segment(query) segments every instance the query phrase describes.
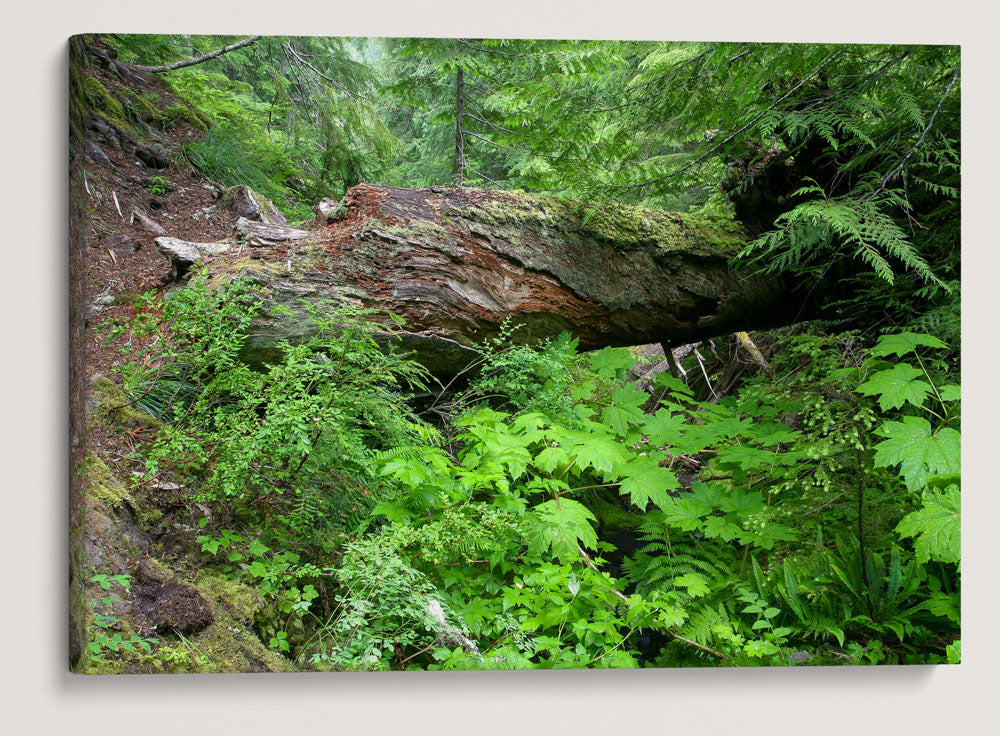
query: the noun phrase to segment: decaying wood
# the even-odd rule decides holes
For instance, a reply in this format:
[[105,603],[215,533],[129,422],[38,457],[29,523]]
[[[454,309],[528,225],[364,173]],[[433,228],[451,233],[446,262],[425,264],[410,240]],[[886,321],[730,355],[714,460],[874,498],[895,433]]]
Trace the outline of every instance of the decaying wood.
[[289,241],[300,240],[309,236],[309,232],[285,225],[265,222],[256,222],[241,216],[237,221],[235,228],[237,240],[250,246],[274,246]]
[[246,185],[236,185],[224,191],[223,198],[224,202],[238,218],[243,218],[268,224],[287,225],[287,220],[271,201]]
[[145,229],[158,236],[166,236],[167,230],[149,217],[142,211],[137,209],[133,209],[132,215],[134,219],[138,219]]
[[[312,232],[239,220],[237,241],[251,245],[249,262],[237,248],[214,260],[212,271],[225,278],[243,274],[264,285],[270,307],[256,323],[244,356],[252,362],[271,359],[280,340],[303,338],[313,330],[302,301],[379,308],[406,320],[398,340],[437,375],[454,375],[475,357],[472,346],[498,334],[505,321],[516,328],[513,340],[530,344],[568,330],[584,349],[664,342],[683,344],[719,334],[786,324],[807,313],[802,299],[778,278],[740,274],[729,267],[730,260],[745,245],[745,233],[732,221],[614,205],[585,205],[550,197],[459,187],[438,187],[416,190],[362,184],[350,190],[343,203],[344,215]],[[376,331],[388,320],[372,319]]]
[[218,256],[231,248],[230,244],[220,243],[199,243],[186,241],[172,237],[159,237],[155,239],[157,249],[169,259],[171,263],[175,280],[183,276],[193,264],[213,256]]
[[736,332],[739,343],[751,356],[754,360],[769,377],[773,378],[774,374],[768,362],[760,350],[745,331]]
[[428,611],[433,621],[440,640],[447,646],[460,646],[481,660],[483,658],[475,642],[471,640],[461,631],[447,622],[441,605],[437,600],[431,599],[427,605]]

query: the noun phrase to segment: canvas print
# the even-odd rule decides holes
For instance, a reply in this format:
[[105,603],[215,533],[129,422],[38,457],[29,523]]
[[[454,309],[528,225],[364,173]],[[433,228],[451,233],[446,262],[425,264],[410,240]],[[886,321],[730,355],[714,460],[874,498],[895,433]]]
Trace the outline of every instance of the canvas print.
[[960,661],[960,52],[952,46],[450,38],[376,38],[91,34],[69,40],[71,431],[69,661],[76,674],[951,664]]

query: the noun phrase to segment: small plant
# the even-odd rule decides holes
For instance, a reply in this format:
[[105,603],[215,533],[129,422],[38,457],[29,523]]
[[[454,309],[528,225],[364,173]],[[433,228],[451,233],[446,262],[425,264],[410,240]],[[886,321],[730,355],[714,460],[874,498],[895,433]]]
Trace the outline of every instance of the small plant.
[[[145,637],[134,634],[127,638],[120,633],[108,634],[112,629],[120,628],[121,622],[119,618],[107,612],[98,612],[98,608],[103,606],[104,611],[109,611],[115,602],[121,602],[117,596],[105,596],[91,601],[90,606],[95,613],[94,626],[97,630],[92,632],[92,636],[87,645],[93,661],[101,661],[104,651],[136,653],[138,647],[148,653],[152,653],[152,645],[157,643],[156,639]],[[90,581],[97,583],[104,591],[110,591],[116,583],[126,590],[130,587],[131,578],[127,575],[94,574]]]
[[153,176],[149,182],[143,184],[144,188],[152,194],[157,195],[162,195],[173,189],[171,182],[162,176]]

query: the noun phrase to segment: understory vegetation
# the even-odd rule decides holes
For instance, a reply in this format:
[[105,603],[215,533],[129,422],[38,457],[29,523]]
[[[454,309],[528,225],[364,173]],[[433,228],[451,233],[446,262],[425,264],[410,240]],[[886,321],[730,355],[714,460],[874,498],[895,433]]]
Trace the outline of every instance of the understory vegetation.
[[761,374],[721,400],[699,400],[682,380],[662,371],[647,392],[626,377],[638,359],[625,347],[580,354],[569,335],[539,346],[515,346],[503,338],[482,346],[478,375],[467,387],[416,412],[410,399],[432,387],[421,366],[374,344],[358,314],[332,307],[314,312],[316,336],[299,345],[284,344],[281,361],[255,372],[237,357],[258,302],[251,284],[236,282],[214,291],[197,278],[134,326],[162,338],[123,367],[124,385],[160,423],[156,438],[137,452],[150,477],[166,472],[189,486],[203,563],[258,590],[267,604],[255,623],[261,639],[302,666],[333,669],[595,667],[825,663],[928,663],[957,661],[959,654],[959,385],[948,360],[949,346],[931,334],[893,331],[866,347],[856,333],[787,332],[772,362],[777,380]]
[[[688,354],[671,370],[649,371],[649,355],[625,346],[582,352],[572,334],[526,345],[514,324],[476,347],[476,360],[452,384],[443,385],[400,347],[376,343],[367,326],[373,317],[402,329],[402,318],[334,303],[310,306],[311,337],[281,344],[269,365],[251,368],[240,355],[265,296],[249,278],[215,284],[196,268],[184,285],[134,298],[133,319],[105,326],[133,337],[113,377],[151,427],[130,449],[134,488],[167,479],[181,486],[185,528],[199,569],[252,590],[261,603],[250,624],[260,641],[298,670],[403,670],[958,663],[961,657],[959,123],[958,48],[424,39],[269,39],[164,76],[211,123],[204,138],[184,145],[185,160],[225,185],[246,184],[274,201],[293,220],[311,219],[311,205],[363,181],[409,187],[450,184],[515,189],[679,211],[732,215],[751,236],[734,268],[798,279],[806,293],[843,278],[852,296],[829,304],[822,320],[753,334],[764,355],[730,379],[723,337]],[[88,655],[105,662],[176,657],[191,669],[212,670],[211,659],[171,631],[149,637],[116,631],[111,600],[96,601]],[[128,63],[157,64],[219,48],[229,37],[105,36]],[[128,589],[129,578],[94,569],[108,595]]]

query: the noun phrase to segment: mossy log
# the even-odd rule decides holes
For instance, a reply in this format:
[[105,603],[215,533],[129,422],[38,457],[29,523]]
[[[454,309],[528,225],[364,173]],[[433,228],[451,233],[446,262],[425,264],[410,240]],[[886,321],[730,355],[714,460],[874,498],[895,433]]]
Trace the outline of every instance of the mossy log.
[[246,275],[265,285],[270,307],[257,322],[244,355],[255,364],[273,358],[278,340],[306,337],[312,328],[303,300],[382,309],[404,318],[401,345],[437,375],[455,374],[471,361],[473,345],[498,334],[505,320],[518,327],[513,339],[530,343],[567,331],[579,339],[581,349],[663,342],[677,344],[724,333],[786,324],[803,315],[803,303],[778,279],[734,271],[729,262],[747,242],[741,226],[727,219],[662,212],[629,206],[586,204],[539,195],[458,187],[437,187],[415,190],[359,184],[344,199],[345,214],[300,239],[251,249],[234,248],[214,261],[210,269],[218,279]]

